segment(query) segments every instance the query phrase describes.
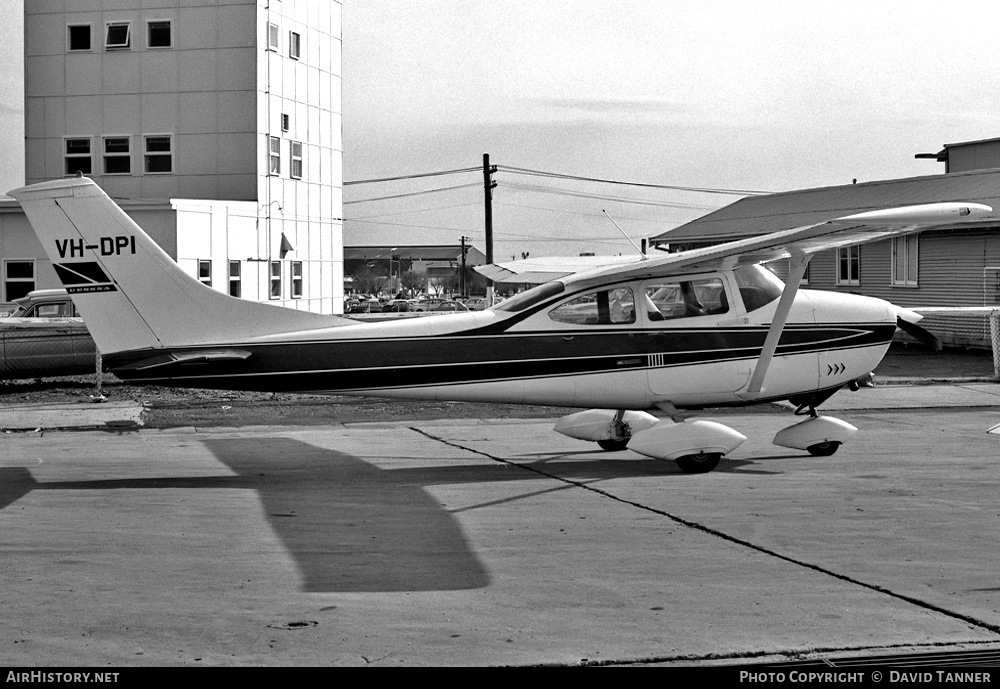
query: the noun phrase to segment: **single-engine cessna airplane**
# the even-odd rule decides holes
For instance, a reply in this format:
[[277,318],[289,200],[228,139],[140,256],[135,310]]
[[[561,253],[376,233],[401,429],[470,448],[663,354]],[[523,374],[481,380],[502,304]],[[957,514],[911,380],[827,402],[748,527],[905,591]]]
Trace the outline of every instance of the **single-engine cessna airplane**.
[[[920,315],[875,298],[798,289],[809,258],[816,252],[992,216],[991,207],[972,203],[943,203],[868,212],[717,246],[591,269],[533,288],[485,311],[369,324],[233,298],[205,286],[184,271],[90,179],[74,178],[37,184],[9,192],[19,200],[111,370],[122,379],[144,383],[206,388],[494,402],[597,408],[560,418],[554,429],[571,437],[594,441],[606,450],[630,449],[655,458],[674,460],[686,473],[708,472],[746,437],[723,424],[706,420],[661,420],[644,410],[658,407],[666,411],[790,400],[806,419],[776,434],[775,444],[829,456],[857,430],[845,421],[817,414],[814,409],[839,389],[867,376],[884,356],[898,324],[916,323]],[[785,284],[759,264],[789,258],[791,272]]]

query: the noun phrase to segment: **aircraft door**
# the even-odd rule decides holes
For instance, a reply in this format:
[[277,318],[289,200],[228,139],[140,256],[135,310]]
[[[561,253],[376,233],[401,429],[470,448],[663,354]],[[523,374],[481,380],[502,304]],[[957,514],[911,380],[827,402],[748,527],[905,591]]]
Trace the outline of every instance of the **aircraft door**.
[[734,303],[723,275],[698,276],[652,280],[642,284],[637,300],[637,308],[642,314],[649,355],[648,382],[652,392],[669,400],[678,400],[682,394],[710,395],[737,391],[748,383],[751,368],[745,353],[747,330],[736,323]]

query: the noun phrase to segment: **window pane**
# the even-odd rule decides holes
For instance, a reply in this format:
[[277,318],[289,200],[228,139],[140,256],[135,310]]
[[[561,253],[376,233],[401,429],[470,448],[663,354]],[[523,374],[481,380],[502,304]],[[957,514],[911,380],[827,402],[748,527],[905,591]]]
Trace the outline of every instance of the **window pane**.
[[91,27],[87,25],[68,26],[69,44],[69,49],[87,51],[91,50]]
[[27,296],[29,292],[34,290],[34,282],[11,282],[5,284],[6,301],[12,301]]
[[105,174],[129,174],[131,171],[131,160],[129,156],[109,156],[104,159],[104,170]]
[[170,137],[162,136],[164,137],[146,137],[146,152],[170,152],[171,148],[171,141]]
[[109,138],[105,139],[105,153],[128,153],[130,148],[129,143],[129,139],[126,137],[118,137],[114,138]]
[[154,173],[161,172],[166,172],[168,173],[172,171],[172,158],[168,155],[153,155],[149,156],[146,156],[146,172]]
[[125,48],[130,47],[130,23],[119,23],[117,24],[108,24],[107,31],[106,48]]
[[90,139],[66,139],[66,150],[67,154],[90,154]]
[[30,261],[9,261],[5,263],[6,275],[4,276],[8,279],[34,279],[34,263]]
[[148,24],[149,37],[148,35],[148,43],[149,47],[171,47],[171,22],[167,21],[153,21]]
[[75,175],[79,173],[86,175],[90,175],[92,172],[92,160],[88,157],[81,157],[77,158],[66,158],[66,175]]

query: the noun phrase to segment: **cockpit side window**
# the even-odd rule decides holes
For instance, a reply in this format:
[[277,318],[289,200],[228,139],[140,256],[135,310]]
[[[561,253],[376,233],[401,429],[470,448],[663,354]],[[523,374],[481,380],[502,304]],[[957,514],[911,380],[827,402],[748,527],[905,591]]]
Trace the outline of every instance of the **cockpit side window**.
[[549,316],[553,321],[582,325],[610,325],[634,323],[636,319],[633,292],[629,287],[621,287],[613,289],[591,292],[561,305],[549,312]]
[[658,321],[709,315],[723,314],[729,312],[730,308],[724,285],[720,278],[711,278],[647,284],[644,289],[646,299],[645,307],[649,320]]

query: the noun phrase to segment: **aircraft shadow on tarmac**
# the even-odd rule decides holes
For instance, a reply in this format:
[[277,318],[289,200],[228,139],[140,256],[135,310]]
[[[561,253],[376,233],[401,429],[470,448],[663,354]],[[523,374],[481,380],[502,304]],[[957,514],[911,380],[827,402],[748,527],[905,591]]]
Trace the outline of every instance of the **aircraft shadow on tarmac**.
[[[231,469],[235,476],[125,479],[54,482],[37,482],[27,468],[0,468],[0,511],[34,490],[73,490],[238,488],[256,490],[269,523],[298,566],[306,592],[372,592],[462,590],[488,586],[489,574],[472,550],[454,514],[443,508],[425,486],[534,480],[555,477],[586,483],[617,478],[639,477],[688,479],[670,463],[643,458],[580,458],[591,453],[574,453],[553,472],[552,456],[525,463],[526,468],[544,463],[545,472],[519,471],[508,465],[467,464],[383,470],[351,455],[287,438],[202,440],[217,459]],[[729,471],[754,462],[743,460],[724,460],[717,471]],[[515,495],[499,502],[520,499]]]

